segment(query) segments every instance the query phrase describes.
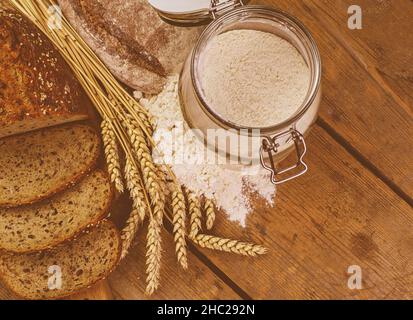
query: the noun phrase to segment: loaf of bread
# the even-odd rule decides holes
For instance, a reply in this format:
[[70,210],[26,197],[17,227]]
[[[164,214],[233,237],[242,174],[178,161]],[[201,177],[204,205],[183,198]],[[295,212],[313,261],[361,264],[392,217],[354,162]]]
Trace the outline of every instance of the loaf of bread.
[[90,107],[90,102],[80,85],[72,74],[71,69],[53,46],[46,36],[39,31],[33,23],[12,9],[6,8],[4,3],[0,3],[0,138],[11,135],[37,129],[87,118]]
[[0,253],[0,277],[7,286],[20,297],[28,299],[55,299],[64,297],[86,288],[107,277],[116,266],[119,260],[121,241],[118,230],[111,222],[105,221],[82,234],[74,241],[65,243],[51,250],[35,253],[18,254]]
[[94,129],[87,125],[75,124],[67,124],[67,125],[44,129],[15,136],[8,137],[0,140],[0,207],[13,207],[32,203],[41,200],[67,188],[69,184],[79,181],[95,165],[100,154],[100,139]]
[[201,29],[197,27],[177,27],[164,22],[146,0],[59,0],[63,13],[82,37],[97,54],[116,77],[131,87],[146,93],[155,94],[161,91],[166,81],[166,75],[179,72],[182,64],[198,39]]
[[33,205],[23,206],[15,208],[0,208],[0,249],[21,253],[44,250],[72,238],[91,224],[95,224],[105,217],[108,213],[112,198],[111,186],[109,180],[104,172],[99,170],[92,173],[84,179],[78,184],[67,190],[54,196],[47,200]]

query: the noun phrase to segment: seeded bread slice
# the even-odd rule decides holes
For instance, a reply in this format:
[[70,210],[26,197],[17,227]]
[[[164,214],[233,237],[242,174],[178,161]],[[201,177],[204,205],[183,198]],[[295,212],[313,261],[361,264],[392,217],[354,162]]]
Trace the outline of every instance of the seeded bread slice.
[[105,221],[81,235],[74,241],[66,243],[51,250],[38,253],[16,254],[0,254],[0,276],[7,286],[18,295],[27,299],[55,299],[64,297],[86,288],[107,277],[116,266],[119,260],[121,241],[118,230],[111,222]]
[[14,207],[29,204],[43,199],[63,190],[71,183],[76,182],[94,166],[99,156],[100,148],[100,141],[98,136],[92,128],[86,125],[76,124],[45,129],[7,138],[0,140],[0,207]]
[[95,171],[73,187],[63,192],[58,194],[47,200],[36,204],[14,208],[0,208],[0,248],[8,251],[21,253],[44,250],[60,243],[73,237],[89,225],[96,223],[102,219],[108,212],[112,197],[111,186],[106,174],[102,171]]

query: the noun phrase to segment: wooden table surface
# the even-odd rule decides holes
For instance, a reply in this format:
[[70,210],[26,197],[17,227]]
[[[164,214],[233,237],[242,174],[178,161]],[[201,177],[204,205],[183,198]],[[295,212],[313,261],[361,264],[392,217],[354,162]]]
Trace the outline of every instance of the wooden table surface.
[[[288,12],[302,20],[312,32],[319,46],[323,62],[323,98],[319,120],[308,139],[310,171],[305,176],[277,188],[276,208],[268,208],[260,199],[255,200],[254,213],[250,215],[245,229],[227,221],[224,215],[220,215],[213,231],[217,235],[262,243],[270,249],[269,255],[258,258],[246,258],[190,247],[190,269],[183,273],[175,262],[173,241],[170,231],[164,230],[164,257],[160,290],[151,298],[160,299],[413,299],[413,75],[413,0],[357,0],[363,11],[363,30],[351,30],[347,27],[349,0],[260,0],[253,3],[273,5]],[[141,233],[131,254],[109,278],[88,291],[77,295],[74,299],[149,299],[144,295],[145,271],[144,233]],[[348,268],[355,265],[362,269],[362,288],[353,290],[348,288]],[[0,288],[0,298],[13,298],[7,290]]]

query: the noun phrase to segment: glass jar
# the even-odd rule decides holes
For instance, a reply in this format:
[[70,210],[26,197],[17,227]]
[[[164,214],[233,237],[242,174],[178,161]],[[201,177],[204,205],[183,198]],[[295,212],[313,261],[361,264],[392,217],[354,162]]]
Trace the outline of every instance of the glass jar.
[[[207,140],[208,146],[219,153],[237,157],[242,161],[238,149],[231,155],[233,149],[228,143],[236,139],[241,139],[249,145],[248,158],[253,161],[257,159],[261,165],[271,173],[271,183],[279,184],[295,178],[307,172],[308,167],[304,160],[307,149],[305,141],[305,137],[317,119],[321,96],[321,59],[316,43],[308,30],[300,21],[286,13],[269,7],[254,5],[245,5],[239,0],[222,1],[212,0],[209,11],[212,22],[206,27],[184,65],[180,76],[179,91],[183,114],[190,127],[198,130],[203,134],[203,138],[208,136],[208,130],[221,129],[226,130],[227,144],[216,145],[215,141]],[[200,58],[211,39],[227,31],[240,29],[249,29],[270,32],[290,42],[302,55],[310,70],[310,82],[308,92],[301,106],[297,106],[297,111],[287,120],[281,123],[275,123],[271,126],[262,128],[240,126],[221,116],[207,103],[202,90],[200,78]],[[295,164],[284,168],[279,167],[279,162],[295,149],[297,157]]]

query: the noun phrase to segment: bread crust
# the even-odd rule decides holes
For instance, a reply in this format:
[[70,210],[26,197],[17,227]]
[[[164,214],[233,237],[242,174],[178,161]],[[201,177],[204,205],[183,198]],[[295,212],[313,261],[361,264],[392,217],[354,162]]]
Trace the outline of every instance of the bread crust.
[[[72,124],[68,125],[60,126],[61,129],[66,127],[70,128],[75,126],[84,127],[88,127],[94,134],[95,141],[97,145],[96,152],[88,165],[81,171],[66,181],[62,182],[62,184],[54,189],[43,195],[34,197],[25,201],[21,201],[18,203],[10,203],[5,202],[0,204],[0,208],[12,208],[24,205],[30,205],[41,201],[49,198],[52,196],[69,188],[78,182],[84,177],[92,171],[96,166],[101,153],[101,149],[102,143],[100,138],[95,128],[94,127],[79,123]],[[35,131],[41,131],[48,130],[48,128],[43,128]],[[15,138],[16,136],[5,138],[8,139]],[[26,133],[22,134],[19,135],[28,134]]]
[[1,130],[0,137],[2,137],[46,127],[57,124],[87,119],[91,103],[83,89],[73,74],[71,69],[63,58],[47,37],[37,29],[35,25],[20,13],[12,9],[5,9],[0,6],[0,126]]
[[[101,221],[96,225],[84,230],[79,236],[100,225],[105,223],[109,225],[115,232],[117,236],[118,242],[119,243],[118,248],[117,257],[112,267],[100,278],[90,284],[86,287],[68,292],[64,294],[51,298],[46,299],[38,298],[27,297],[18,292],[15,291],[2,272],[0,270],[0,279],[5,286],[17,297],[24,300],[56,300],[65,298],[70,296],[74,294],[92,287],[92,286],[101,281],[104,280],[116,269],[120,262],[121,255],[122,241],[120,233],[118,229],[112,221],[106,219]],[[65,241],[65,242],[54,248],[57,249],[61,246],[65,246],[64,245],[70,241]],[[70,240],[71,241],[76,241],[77,237],[71,240]],[[49,251],[53,249],[48,249],[50,250],[45,250],[45,252]],[[5,252],[0,250],[0,254]],[[11,254],[8,251],[7,254]]]
[[57,0],[64,14],[81,36],[109,68],[118,79],[134,89],[150,94],[158,94],[166,83],[166,76],[171,73],[177,73],[185,59],[198,39],[201,29],[197,27],[189,28],[176,27],[163,22],[153,8],[144,0],[99,0],[95,1],[79,0]]

